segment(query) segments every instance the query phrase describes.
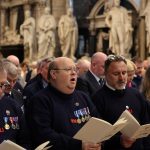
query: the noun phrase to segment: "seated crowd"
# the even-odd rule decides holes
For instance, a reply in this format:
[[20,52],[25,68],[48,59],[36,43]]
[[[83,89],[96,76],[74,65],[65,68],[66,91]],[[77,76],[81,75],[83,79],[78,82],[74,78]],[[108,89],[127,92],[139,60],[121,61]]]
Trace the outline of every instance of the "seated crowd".
[[126,109],[137,119],[140,124],[145,124],[150,123],[150,64],[136,57],[131,60],[126,59],[122,56],[114,55],[107,55],[101,52],[97,52],[89,59],[81,59],[76,62],[69,58],[65,57],[59,57],[55,58],[49,57],[43,59],[38,62],[35,62],[31,64],[25,60],[21,65],[17,56],[11,55],[0,60],[0,117],[0,143],[8,139],[14,142],[28,150],[34,149],[41,144],[50,140],[51,150],[150,150],[150,136],[138,139],[133,139],[124,135],[119,132],[111,138],[101,143],[94,143],[89,141],[79,140],[72,137],[87,123],[91,116],[92,117],[100,118],[114,124],[122,113]]

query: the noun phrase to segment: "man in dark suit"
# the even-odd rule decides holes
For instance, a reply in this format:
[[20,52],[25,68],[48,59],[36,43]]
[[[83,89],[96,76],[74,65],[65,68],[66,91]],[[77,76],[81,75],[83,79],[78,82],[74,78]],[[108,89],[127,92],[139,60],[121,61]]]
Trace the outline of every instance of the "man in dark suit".
[[48,69],[49,65],[53,59],[54,58],[48,58],[50,57],[43,59],[41,65],[41,69],[38,73],[37,76],[32,79],[30,80],[32,81],[28,81],[31,83],[28,83],[27,87],[26,85],[23,91],[24,109],[25,107],[26,117],[28,117],[28,108],[30,104],[30,98],[40,91],[41,90],[47,87],[48,83],[47,75],[48,73]]
[[6,59],[3,60],[3,65],[7,73],[7,78],[8,84],[5,89],[5,95],[12,98],[17,101],[17,102],[21,108],[23,108],[23,104],[22,93],[19,88],[15,88],[16,83],[18,78],[18,68],[13,63]]
[[78,78],[76,88],[78,90],[80,90],[84,92],[90,96],[91,97],[98,89],[102,87],[105,81],[104,80],[104,65],[106,58],[107,60],[107,55],[101,52],[97,52],[94,54],[93,55],[91,59],[91,64],[90,68],[85,74]]

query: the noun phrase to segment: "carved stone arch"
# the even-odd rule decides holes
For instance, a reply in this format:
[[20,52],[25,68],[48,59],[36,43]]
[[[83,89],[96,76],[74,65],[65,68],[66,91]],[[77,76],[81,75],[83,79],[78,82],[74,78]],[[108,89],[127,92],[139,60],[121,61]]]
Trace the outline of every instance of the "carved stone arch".
[[[94,17],[97,15],[100,10],[104,5],[105,0],[98,0],[95,5],[91,11],[89,15],[89,18]],[[128,0],[128,1],[133,7],[136,11],[137,13],[139,11],[139,7],[138,6],[134,0]]]
[[[90,42],[91,42],[89,46],[91,50],[92,49],[96,48],[94,46],[94,45],[96,42],[96,37],[99,31],[102,29],[102,31],[107,32],[108,30],[108,28],[105,23],[105,17],[106,13],[104,13],[104,8],[105,0],[98,0],[95,4],[90,13],[88,14],[90,15],[86,18],[89,20],[89,26],[90,38]],[[124,7],[127,7],[128,10],[129,8],[129,13],[132,13],[133,21],[132,20],[133,24],[134,27],[138,25],[137,24],[136,22],[138,21],[139,7],[135,1],[136,0],[126,0],[127,4],[123,2],[125,1],[123,0],[121,1],[122,3]],[[138,28],[136,27],[135,30],[135,34]],[[125,6],[124,5],[125,4],[126,5],[126,6]]]
[[136,12],[139,12],[139,8],[135,1],[136,0],[128,0],[133,7],[135,8]]
[[104,6],[104,1],[106,0],[98,0],[95,5],[91,11],[89,15],[89,17],[93,17],[97,15],[100,9]]

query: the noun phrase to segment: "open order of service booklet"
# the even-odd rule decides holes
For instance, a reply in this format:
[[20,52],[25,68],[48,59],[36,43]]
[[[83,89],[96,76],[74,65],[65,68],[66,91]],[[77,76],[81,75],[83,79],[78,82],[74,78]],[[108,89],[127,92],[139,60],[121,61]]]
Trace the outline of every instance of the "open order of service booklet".
[[[4,140],[0,145],[0,150],[26,150],[26,149],[13,142],[9,140]],[[46,146],[51,142],[48,141],[46,142],[45,142],[38,146],[35,150],[47,150],[52,146]]]
[[120,117],[120,118],[124,118],[126,119],[128,123],[127,124],[121,131],[121,133],[128,137],[135,139],[146,137],[150,134],[150,124],[148,124],[140,125],[139,123],[133,115],[127,110],[125,110]]
[[99,143],[103,141],[108,140],[110,138],[126,126],[127,122],[128,121],[124,118],[121,118],[116,121],[113,125],[108,122],[104,120],[93,117],[91,117],[87,123],[75,134],[74,138],[77,139],[90,142]]

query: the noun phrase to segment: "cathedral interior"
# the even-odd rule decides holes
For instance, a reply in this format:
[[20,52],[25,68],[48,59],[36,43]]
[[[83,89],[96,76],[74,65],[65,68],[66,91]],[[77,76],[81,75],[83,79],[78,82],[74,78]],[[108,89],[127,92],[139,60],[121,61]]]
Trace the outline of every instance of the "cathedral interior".
[[[51,16],[52,14],[56,21],[56,35],[55,33],[56,42],[55,40],[56,46],[53,55],[57,57],[62,55],[58,33],[58,26],[61,16],[65,15],[68,7],[71,7],[73,10],[73,14],[75,17],[77,22],[78,30],[77,46],[74,55],[77,58],[87,55],[87,56],[91,56],[94,52],[98,51],[102,51],[108,54],[110,49],[109,45],[110,41],[108,35],[109,37],[109,28],[106,26],[105,19],[107,12],[111,7],[111,0],[81,0],[64,0],[1,0],[0,3],[0,48],[1,54],[5,57],[11,54],[17,55],[22,62],[25,57],[27,52],[24,52],[30,47],[26,48],[24,42],[24,38],[20,32],[20,28],[23,23],[25,19],[25,12],[28,10],[31,14],[31,15],[35,20],[35,27],[36,33],[38,29],[37,25],[39,19],[43,13],[45,7],[49,7]],[[140,0],[121,0],[120,5],[126,9],[131,18],[132,34],[132,45],[129,49],[130,57],[139,56],[143,59],[149,56],[149,51],[147,45],[147,37],[145,21],[145,17],[146,16],[142,15],[148,1],[144,0],[138,1]],[[35,33],[35,37],[38,35]]]

